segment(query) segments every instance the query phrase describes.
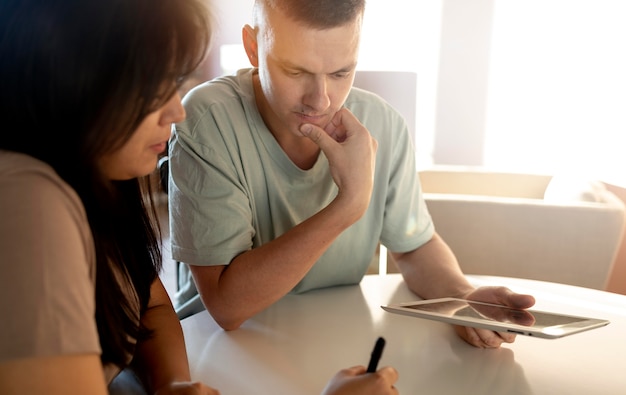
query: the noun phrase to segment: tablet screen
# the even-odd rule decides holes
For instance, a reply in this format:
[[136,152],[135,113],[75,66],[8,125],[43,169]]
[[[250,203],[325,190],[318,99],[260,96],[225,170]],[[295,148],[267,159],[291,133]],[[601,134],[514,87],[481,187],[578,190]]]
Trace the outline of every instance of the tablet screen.
[[403,307],[416,310],[428,311],[452,317],[466,318],[485,319],[497,322],[505,322],[519,325],[530,326],[537,328],[542,328],[569,324],[588,320],[588,318],[548,313],[545,312],[514,309],[503,306],[460,300],[448,300],[434,303],[430,303],[407,305]]
[[426,300],[390,305],[381,307],[390,312],[441,321],[459,325],[485,328],[497,331],[503,331],[530,336],[537,336],[547,338],[556,338],[607,325],[608,320],[533,310],[525,310],[515,309],[500,305],[450,298]]

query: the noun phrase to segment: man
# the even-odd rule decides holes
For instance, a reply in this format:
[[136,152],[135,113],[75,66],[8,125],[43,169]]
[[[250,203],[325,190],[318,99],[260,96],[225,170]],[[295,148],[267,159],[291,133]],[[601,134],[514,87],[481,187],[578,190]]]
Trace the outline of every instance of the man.
[[[188,120],[176,126],[170,146],[170,209],[173,259],[187,263],[205,307],[225,330],[232,330],[288,293],[359,282],[365,273],[379,241],[389,249],[410,289],[422,298],[457,296],[527,308],[535,302],[530,295],[517,295],[504,288],[474,289],[465,279],[452,252],[435,231],[421,194],[412,146],[404,119],[394,109],[373,94],[352,87],[357,61],[364,0],[256,0],[254,7],[254,26],[243,27],[243,43],[253,69],[239,71],[236,76],[223,77],[196,88],[184,99]],[[477,347],[495,347],[514,340],[514,335],[469,328],[456,328],[461,337]],[[184,290],[196,291],[190,277]]]

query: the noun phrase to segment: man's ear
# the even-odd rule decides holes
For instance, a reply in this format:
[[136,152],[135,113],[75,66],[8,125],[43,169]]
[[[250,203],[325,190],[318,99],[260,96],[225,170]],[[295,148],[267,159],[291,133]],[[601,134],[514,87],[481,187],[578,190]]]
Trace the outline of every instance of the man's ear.
[[253,28],[249,25],[245,25],[242,30],[242,39],[245,51],[250,62],[253,67],[258,67],[258,51],[257,34],[257,30]]

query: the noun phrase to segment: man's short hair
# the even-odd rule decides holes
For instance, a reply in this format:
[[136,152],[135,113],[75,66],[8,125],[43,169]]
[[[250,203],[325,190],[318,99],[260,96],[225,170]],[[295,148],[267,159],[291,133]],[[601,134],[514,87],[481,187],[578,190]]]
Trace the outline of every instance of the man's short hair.
[[[305,24],[306,26],[321,29],[327,29],[342,26],[355,20],[359,17],[363,15],[365,7],[365,0],[255,0],[254,13],[256,19],[262,7],[268,7],[275,10],[278,9],[294,20]],[[255,23],[259,21],[255,19]]]

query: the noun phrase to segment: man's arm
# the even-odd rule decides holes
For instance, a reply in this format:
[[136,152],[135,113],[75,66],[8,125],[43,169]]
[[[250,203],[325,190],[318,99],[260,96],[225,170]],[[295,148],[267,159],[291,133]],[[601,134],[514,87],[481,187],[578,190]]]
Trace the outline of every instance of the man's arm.
[[372,191],[377,143],[365,128],[349,111],[344,109],[338,112],[331,124],[324,130],[312,125],[302,125],[302,133],[320,147],[328,158],[331,174],[338,187],[338,195],[328,206],[274,240],[262,246],[243,253],[233,259],[228,265],[214,266],[189,266],[203,302],[218,324],[227,330],[236,329],[247,319],[266,308],[288,293],[304,276],[341,233],[360,218],[368,207]]
[[[529,295],[517,294],[505,287],[483,287],[476,289],[466,279],[453,252],[441,237],[436,232],[429,242],[414,250],[406,253],[392,253],[392,257],[396,262],[408,286],[415,294],[424,299],[428,299],[444,297],[455,297],[506,305],[517,308],[528,308],[534,304],[534,298]],[[496,332],[484,329],[455,326],[456,333],[468,343],[481,348],[498,348],[503,342],[512,343],[515,339],[515,335],[510,333]]]
[[429,242],[414,250],[404,253],[390,253],[397,264],[408,286],[415,294],[424,299],[429,299],[443,297],[454,297],[463,298],[475,288],[468,282],[460,268],[454,253],[439,235],[435,233]]
[[226,330],[236,329],[247,319],[269,306],[288,293],[305,275],[336,238],[355,221],[345,216],[345,204],[336,200],[321,211],[267,244],[240,254],[229,265],[213,266],[199,266],[189,265],[200,295],[205,305],[218,324]]

